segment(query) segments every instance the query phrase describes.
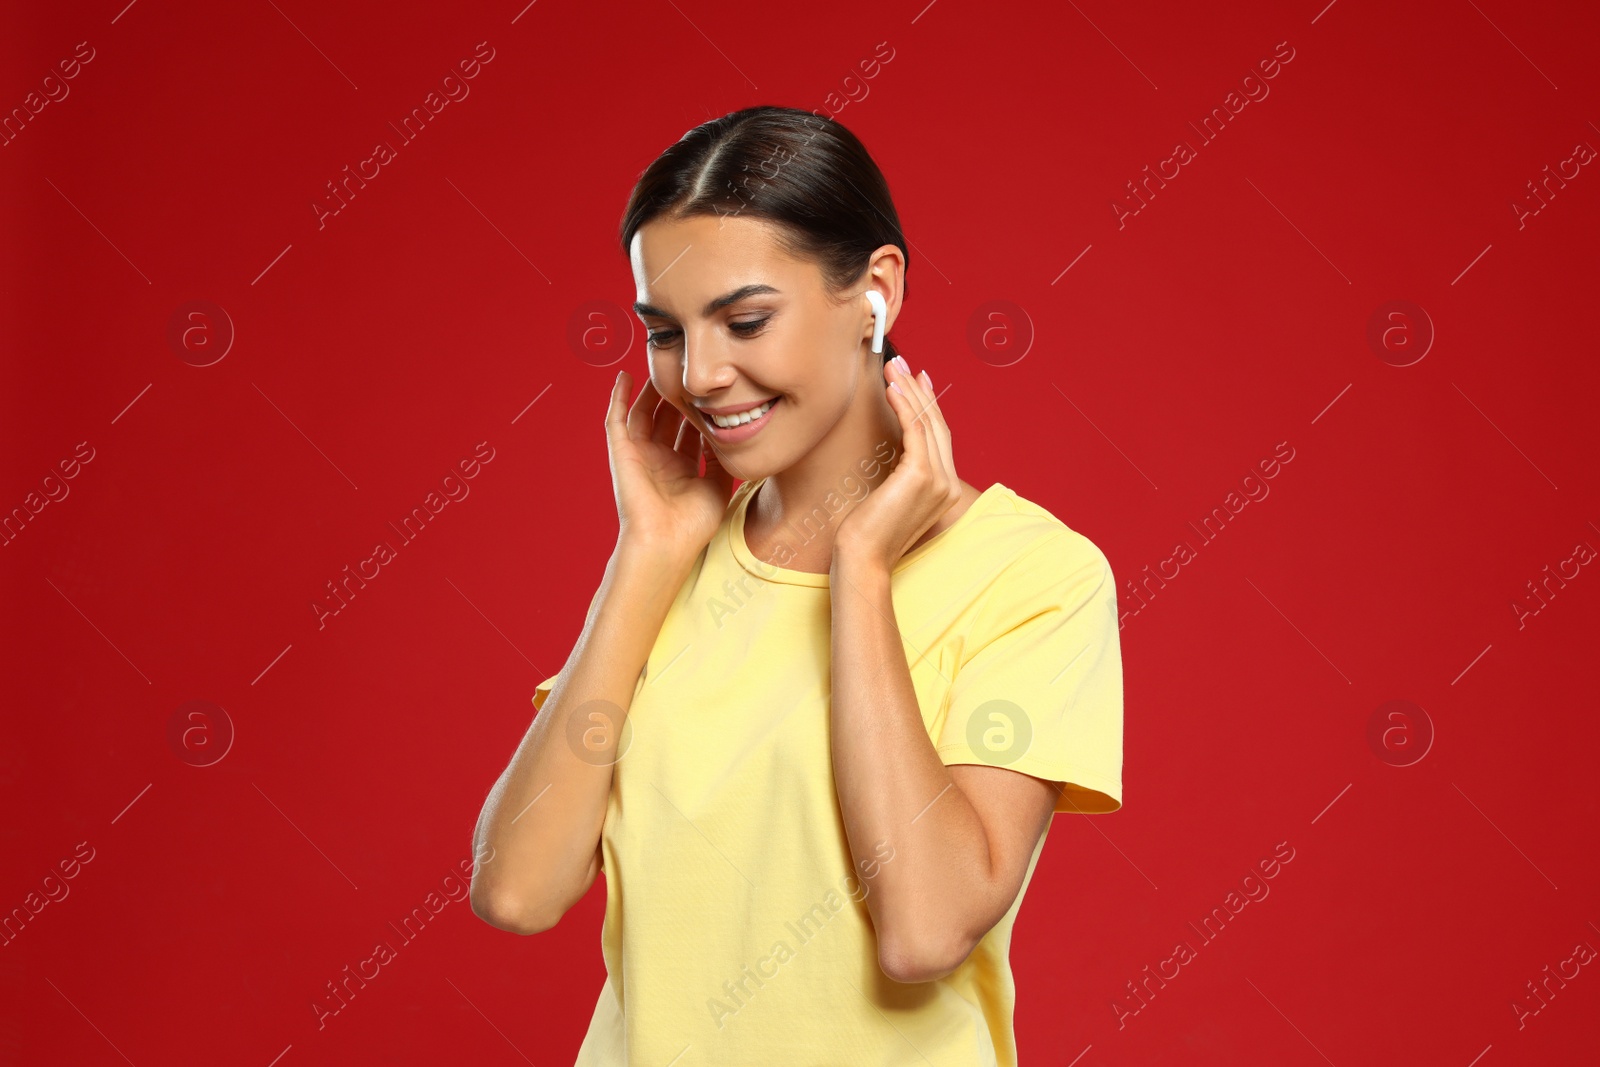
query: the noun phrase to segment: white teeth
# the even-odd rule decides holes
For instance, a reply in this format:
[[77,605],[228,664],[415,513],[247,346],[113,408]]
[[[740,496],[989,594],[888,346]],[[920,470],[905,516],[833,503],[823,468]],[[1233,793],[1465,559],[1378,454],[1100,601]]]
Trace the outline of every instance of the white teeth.
[[731,416],[709,415],[710,420],[719,428],[732,428],[761,417],[769,410],[775,402],[775,398],[754,409]]

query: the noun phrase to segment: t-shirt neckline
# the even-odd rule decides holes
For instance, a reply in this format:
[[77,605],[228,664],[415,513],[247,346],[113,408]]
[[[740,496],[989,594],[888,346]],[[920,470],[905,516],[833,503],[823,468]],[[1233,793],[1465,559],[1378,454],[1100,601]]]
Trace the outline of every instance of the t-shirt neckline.
[[[830,584],[829,575],[786,568],[760,559],[749,549],[744,533],[745,515],[751,500],[768,475],[752,483],[743,484],[738,492],[743,495],[736,507],[728,529],[730,547],[734,556],[745,570],[765,580],[791,585],[827,588]],[[1007,490],[1001,483],[995,482],[980,492],[980,496],[948,527],[903,555],[893,568],[895,573],[926,555],[929,550],[950,540],[952,535],[963,529],[996,497]]]

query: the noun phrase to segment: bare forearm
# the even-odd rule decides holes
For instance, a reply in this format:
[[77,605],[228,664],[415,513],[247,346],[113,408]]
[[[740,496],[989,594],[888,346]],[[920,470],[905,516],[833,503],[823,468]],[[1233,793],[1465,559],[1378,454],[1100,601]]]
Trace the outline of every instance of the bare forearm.
[[[886,971],[910,974],[956,966],[982,932],[968,928],[977,902],[988,898],[993,877],[988,845],[979,817],[938,757],[921,718],[899,629],[894,617],[888,572],[877,564],[855,564],[837,557],[832,570],[832,750],[835,781],[851,851],[859,872],[871,872],[867,899]],[[892,846],[892,861],[874,864],[875,847]]]
[[620,732],[641,672],[671,604],[687,574],[687,564],[645,549],[619,543],[608,563],[599,593],[569,660],[564,678],[553,687],[483,806],[474,835],[475,854],[492,854],[493,860],[479,869],[472,885],[474,906],[513,925],[542,926],[553,922],[588,885],[600,837]]

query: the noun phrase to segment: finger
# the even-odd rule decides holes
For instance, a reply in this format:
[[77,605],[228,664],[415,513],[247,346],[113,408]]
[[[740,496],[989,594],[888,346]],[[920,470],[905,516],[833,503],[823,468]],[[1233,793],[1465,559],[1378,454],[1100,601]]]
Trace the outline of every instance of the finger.
[[702,434],[695,430],[694,435],[700,442],[699,448],[705,462],[705,478],[715,481],[718,485],[725,500],[730,498],[733,490],[733,476],[724,465],[709,440]]
[[654,406],[660,398],[647,374],[640,390],[629,412],[627,420],[627,430],[630,437],[637,442],[648,439],[652,423]]
[[[915,403],[908,388],[904,375],[896,373],[895,382],[886,388],[890,404],[899,419],[902,432],[902,458],[897,467],[908,464],[911,471],[926,470],[930,454],[926,431],[918,420]],[[899,384],[899,392],[894,387],[895,383]]]
[[626,403],[631,384],[631,377],[627,371],[619,371],[614,381],[605,416],[605,425],[608,439],[619,433],[626,433]]
[[961,488],[947,442],[947,430],[931,387],[931,379],[924,377],[925,371],[915,375],[901,375],[903,387],[909,389],[919,412],[919,420],[925,431],[929,455],[928,463],[933,482],[932,489],[952,502],[960,496]]
[[897,379],[908,396],[912,401],[919,419],[925,423],[930,421],[931,396],[918,375],[914,374],[909,374],[901,370]]
[[938,443],[932,428],[933,411],[931,397],[920,381],[913,375],[909,375],[897,367],[895,380],[899,383],[915,415],[915,425],[927,453],[926,460],[929,472],[938,488],[943,488],[947,477]]
[[653,417],[652,441],[670,447],[677,433],[678,428],[683,419],[682,412],[663,397],[655,407]]
[[939,403],[939,393],[934,389],[931,377],[925,369],[919,376],[920,382],[929,398],[929,415],[939,452],[944,463],[944,468],[950,479],[952,492],[958,496],[960,492],[960,482],[955,472],[955,465],[953,459],[953,435]]
[[679,423],[673,446],[675,452],[692,462],[697,462],[699,454],[699,447],[693,439],[701,435],[686,418]]

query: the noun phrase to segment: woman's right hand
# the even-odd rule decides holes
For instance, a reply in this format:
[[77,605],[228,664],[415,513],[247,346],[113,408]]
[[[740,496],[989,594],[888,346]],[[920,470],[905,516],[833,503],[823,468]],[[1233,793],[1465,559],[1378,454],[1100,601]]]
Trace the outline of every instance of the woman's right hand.
[[[626,407],[633,376],[623,370],[615,380],[606,419],[610,463],[619,518],[619,540],[658,552],[665,551],[671,559],[693,559],[707,545],[721,523],[732,492],[732,480],[700,431],[655,389],[648,376],[630,410]],[[701,456],[707,465],[704,477],[698,474]]]

